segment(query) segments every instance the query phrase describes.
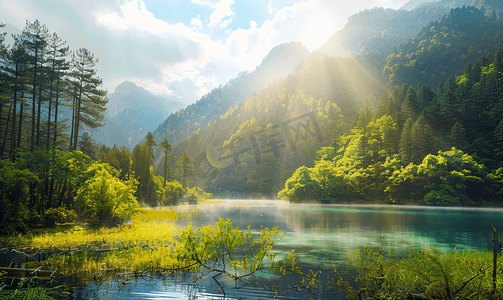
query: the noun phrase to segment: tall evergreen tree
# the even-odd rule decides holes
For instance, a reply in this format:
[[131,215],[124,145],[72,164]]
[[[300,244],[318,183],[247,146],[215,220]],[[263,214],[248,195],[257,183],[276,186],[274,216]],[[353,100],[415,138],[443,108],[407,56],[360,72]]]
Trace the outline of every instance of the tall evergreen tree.
[[149,148],[150,158],[153,160],[155,160],[153,147],[157,145],[153,136],[151,132],[152,131],[149,131],[146,136],[146,140],[145,145]]
[[95,64],[99,61],[93,57],[95,56],[85,48],[81,48],[73,53],[71,65],[73,69],[69,72],[72,95],[74,101],[73,106],[72,135],[71,148],[76,151],[77,147],[79,132],[82,124],[90,130],[96,129],[101,126],[104,119],[104,114],[108,100],[106,97],[106,91],[100,89],[103,81],[96,74]]
[[171,158],[176,158],[170,154],[172,150],[172,148],[167,139],[164,139],[158,146],[164,149],[164,186],[163,186],[165,189],[166,182],[167,180],[168,182],[171,177],[171,173],[169,161],[168,159]]
[[191,163],[194,162],[187,154],[186,152],[183,152],[179,164],[181,169],[182,183],[184,190],[186,186],[186,179],[189,175],[190,176],[196,175],[195,169],[193,167]]
[[412,147],[413,143],[412,136],[412,129],[414,121],[412,118],[408,118],[405,122],[405,123],[402,130],[401,137],[399,145],[399,154],[401,157],[403,162],[407,163],[411,162],[412,156]]
[[[68,55],[69,47],[65,46],[66,42],[62,40],[54,33],[48,40],[47,55],[48,53],[48,71],[49,91],[48,98],[49,106],[48,104],[47,124],[46,151],[49,151],[50,144],[51,122],[52,104],[55,103],[54,114],[54,135],[57,135],[57,119],[59,104],[59,99],[61,87],[61,82],[65,74],[65,70],[69,67],[65,57]],[[56,95],[53,94],[55,90]],[[53,145],[54,147],[55,142],[54,140]]]
[[426,155],[431,154],[432,150],[432,143],[431,138],[432,138],[429,126],[426,122],[423,114],[421,114],[416,121],[412,127],[411,132],[411,138],[412,142],[411,155],[410,160],[416,164],[420,164]]
[[[42,73],[40,75],[40,70],[43,65],[45,48],[47,43],[48,29],[37,20],[32,23],[27,21],[20,38],[23,42],[29,54],[32,68],[31,70],[32,96],[32,114],[31,139],[30,148],[33,153],[37,141],[39,143],[40,131],[40,124],[41,102],[40,97],[37,103],[37,94],[40,96],[42,87],[40,85]],[[39,94],[37,91],[37,85],[39,89]],[[34,131],[37,127],[37,132]],[[38,108],[38,114],[37,111],[37,106]]]
[[466,148],[466,142],[465,127],[459,122],[457,122],[452,126],[451,131],[449,137],[450,138],[452,142],[454,147],[461,150],[465,150]]
[[14,161],[14,152],[17,145],[16,142],[16,126],[21,126],[21,124],[17,124],[16,119],[17,105],[20,101],[21,92],[25,89],[26,75],[26,65],[28,60],[28,56],[25,48],[15,36],[15,42],[13,47],[5,54],[4,65],[2,69],[8,77],[10,84],[11,100],[12,98],[13,107],[11,127],[10,147],[9,156],[12,161]]
[[149,148],[144,144],[137,144],[134,148],[132,152],[131,158],[132,160],[131,169],[133,172],[139,183],[136,195],[140,200],[145,201],[150,204],[154,204],[155,196],[155,191],[154,184],[151,177],[150,170],[150,155]]

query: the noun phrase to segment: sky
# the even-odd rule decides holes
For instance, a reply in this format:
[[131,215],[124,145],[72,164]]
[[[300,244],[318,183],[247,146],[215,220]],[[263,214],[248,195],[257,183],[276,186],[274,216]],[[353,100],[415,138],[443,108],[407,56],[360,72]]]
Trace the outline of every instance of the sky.
[[242,71],[250,71],[257,67],[272,48],[280,44],[295,41],[301,42],[311,53],[322,46],[334,32],[343,28],[350,16],[365,9],[380,7],[399,9],[407,0],[246,0],[80,0],[1,0],[0,5],[0,23],[8,25],[2,29],[9,35],[19,34],[27,22],[38,20],[47,27],[50,33],[55,33],[67,43],[72,51],[87,47],[99,60],[96,68],[103,81],[103,88],[111,92],[123,81],[131,81],[153,93],[189,104],[194,102],[220,84],[224,85]]

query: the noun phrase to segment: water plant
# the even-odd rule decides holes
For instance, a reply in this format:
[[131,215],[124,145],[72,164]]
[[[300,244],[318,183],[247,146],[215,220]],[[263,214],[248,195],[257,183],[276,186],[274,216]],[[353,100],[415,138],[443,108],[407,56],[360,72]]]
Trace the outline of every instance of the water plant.
[[[381,251],[374,248],[365,247],[362,252],[357,250],[350,259],[349,265],[355,268],[356,272],[355,277],[343,279],[335,269],[329,284],[348,293],[347,299],[443,299],[447,300],[462,299],[501,299],[503,295],[503,289],[500,285],[493,289],[493,277],[489,270],[492,265],[492,252],[486,250],[461,252],[455,250],[446,254],[442,254],[435,248],[417,251],[411,247],[410,257],[402,258],[392,257],[390,252],[386,257]],[[496,275],[499,283],[503,278],[503,274],[500,270]],[[499,263],[503,263],[503,259],[499,259]]]
[[2,280],[5,274],[4,272],[0,272],[0,299],[11,300],[51,300],[62,293],[58,291],[59,287],[49,288],[37,286],[33,286],[33,279],[28,277],[23,278],[17,282],[14,279],[10,281],[10,284],[5,284]]

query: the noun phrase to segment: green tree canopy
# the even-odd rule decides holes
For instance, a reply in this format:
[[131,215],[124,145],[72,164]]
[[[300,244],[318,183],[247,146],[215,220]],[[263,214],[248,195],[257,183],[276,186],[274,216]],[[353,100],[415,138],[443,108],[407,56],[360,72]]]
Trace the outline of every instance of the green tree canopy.
[[112,173],[119,177],[119,172],[114,169],[107,164],[97,163],[93,163],[87,170],[95,175],[82,184],[77,193],[76,200],[76,205],[82,210],[82,214],[86,221],[92,225],[115,224],[126,219],[130,219],[137,211],[139,205],[134,194],[136,190],[137,181],[132,179],[126,181],[122,181],[110,173]]

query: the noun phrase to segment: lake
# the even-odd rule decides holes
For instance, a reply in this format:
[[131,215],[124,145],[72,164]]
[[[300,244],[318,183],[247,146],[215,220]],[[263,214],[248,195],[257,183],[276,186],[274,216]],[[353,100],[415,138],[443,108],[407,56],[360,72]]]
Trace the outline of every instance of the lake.
[[[233,224],[245,230],[251,224],[251,232],[258,232],[262,226],[271,228],[277,226],[282,231],[286,231],[286,236],[274,247],[278,258],[282,258],[294,248],[297,254],[298,261],[304,268],[326,272],[332,268],[333,263],[346,263],[350,254],[364,246],[379,247],[383,238],[383,252],[387,253],[390,248],[392,256],[407,256],[412,245],[415,249],[426,249],[432,246],[444,253],[456,249],[460,251],[492,249],[490,221],[499,232],[503,232],[503,208],[456,208],[405,206],[294,204],[277,200],[215,200],[216,204],[182,205],[173,208],[185,216],[176,221],[177,226],[185,226],[192,222],[194,227],[202,225],[213,225],[219,217],[232,219]],[[210,274],[201,277],[196,274],[187,274],[184,278],[168,275],[149,278],[133,278],[130,283],[123,285],[117,280],[107,280],[92,283],[73,291],[69,299],[101,299],[106,296],[113,299],[223,299],[223,293]],[[298,293],[293,281],[302,279],[297,276],[290,276],[284,281],[277,277],[265,273],[259,275],[261,282],[267,285],[274,283],[283,288],[277,298],[284,299],[305,299],[310,297],[334,299],[339,297],[324,292],[325,288],[322,284],[310,294],[304,292]],[[265,289],[258,283],[237,287],[233,281],[223,275],[217,278],[227,294],[225,299],[274,299],[275,293]],[[338,272],[345,273],[352,272],[346,265],[341,265]]]

